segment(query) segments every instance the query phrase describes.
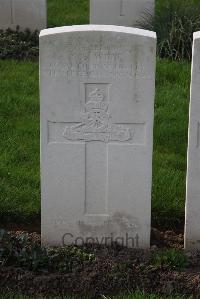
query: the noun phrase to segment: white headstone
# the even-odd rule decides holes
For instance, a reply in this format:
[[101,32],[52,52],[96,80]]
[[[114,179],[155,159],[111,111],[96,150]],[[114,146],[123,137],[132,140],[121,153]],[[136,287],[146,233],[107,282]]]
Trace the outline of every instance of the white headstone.
[[0,29],[4,30],[8,28],[15,30],[18,25],[21,30],[29,29],[33,31],[36,30],[40,30],[46,28],[47,22],[47,9],[46,0],[0,0]]
[[189,135],[188,158],[187,176],[186,205],[186,214],[185,237],[185,248],[190,249],[200,249],[200,32],[194,33],[192,68],[191,96],[190,105]]
[[146,248],[150,243],[151,193],[152,167],[153,117],[156,44],[156,36],[153,32],[123,27],[94,25],[65,27],[43,30],[40,35],[40,81],[41,103],[41,168],[42,202],[42,240],[44,244],[58,245],[85,242],[110,243],[112,239],[124,245]]
[[144,16],[146,18],[148,14],[154,15],[155,0],[90,0],[90,24],[105,24],[109,25],[110,24],[124,26],[137,27],[138,22],[141,22]]

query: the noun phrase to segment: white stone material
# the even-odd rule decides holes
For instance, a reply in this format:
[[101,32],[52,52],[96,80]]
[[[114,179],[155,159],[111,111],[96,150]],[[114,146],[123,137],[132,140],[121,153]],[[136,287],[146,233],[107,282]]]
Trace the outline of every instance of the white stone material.
[[47,22],[47,9],[46,0],[0,0],[0,29],[4,30],[8,28],[15,30],[18,25],[21,30],[29,29],[32,31],[36,30],[40,30],[46,28]]
[[200,249],[200,32],[196,32],[194,35],[193,48],[192,71],[191,93],[190,108],[189,131],[188,161],[187,172],[186,204],[186,214],[185,237],[185,249]]
[[148,248],[150,243],[151,193],[152,165],[153,118],[156,44],[156,36],[153,32],[117,26],[85,25],[87,26],[72,26],[43,30],[40,35],[40,85],[41,107],[41,177],[42,199],[42,244],[60,245],[65,244],[88,242],[104,243],[109,244],[113,240],[126,246]]
[[138,22],[141,22],[144,16],[146,18],[148,14],[154,15],[155,4],[155,0],[90,0],[90,24],[101,24],[127,26],[133,27],[137,27]]

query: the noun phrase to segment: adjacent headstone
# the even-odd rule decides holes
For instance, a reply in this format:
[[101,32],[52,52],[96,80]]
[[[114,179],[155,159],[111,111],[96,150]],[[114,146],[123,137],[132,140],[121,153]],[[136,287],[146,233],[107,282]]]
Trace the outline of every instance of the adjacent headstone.
[[109,25],[110,24],[123,26],[138,27],[138,23],[148,18],[149,14],[154,15],[155,0],[90,0],[90,24],[105,24]]
[[0,0],[0,29],[4,30],[9,28],[15,31],[18,25],[20,30],[30,29],[31,31],[40,30],[46,28],[47,22],[47,13],[46,0]]
[[186,214],[185,237],[185,249],[200,249],[200,32],[196,32],[194,35],[193,52],[192,71],[191,94],[190,109],[189,132],[188,162],[187,173],[186,208]]
[[89,25],[65,27],[43,30],[40,35],[40,82],[41,104],[41,176],[42,198],[42,240],[44,244],[58,245],[67,244],[80,244],[90,242],[105,244],[116,242],[129,247],[148,247],[150,242],[151,189],[152,171],[152,152],[153,130],[156,36],[153,32],[136,29],[114,26]]

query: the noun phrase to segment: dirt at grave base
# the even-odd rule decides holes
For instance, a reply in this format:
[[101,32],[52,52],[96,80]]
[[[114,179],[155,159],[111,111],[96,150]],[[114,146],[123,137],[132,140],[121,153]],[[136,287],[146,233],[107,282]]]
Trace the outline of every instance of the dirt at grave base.
[[[124,248],[117,246],[110,247],[102,246],[89,246],[88,250],[95,255],[95,259],[92,263],[87,261],[84,265],[75,268],[69,273],[37,273],[14,267],[0,267],[0,288],[5,289],[14,290],[26,295],[35,296],[40,295],[45,296],[74,295],[79,297],[88,296],[92,298],[99,298],[102,294],[111,296],[131,290],[136,290],[140,289],[149,293],[157,293],[167,295],[174,293],[184,294],[188,297],[192,295],[196,298],[200,298],[200,254],[195,254],[187,253],[189,261],[189,266],[185,269],[181,271],[167,267],[155,267],[150,264],[150,260],[153,253],[158,249],[175,248],[179,250],[183,249],[183,234],[178,234],[172,231],[161,232],[156,229],[152,229],[152,245],[150,250],[140,250]],[[29,235],[31,239],[39,241],[41,235],[34,233]],[[15,232],[16,235],[22,232]]]

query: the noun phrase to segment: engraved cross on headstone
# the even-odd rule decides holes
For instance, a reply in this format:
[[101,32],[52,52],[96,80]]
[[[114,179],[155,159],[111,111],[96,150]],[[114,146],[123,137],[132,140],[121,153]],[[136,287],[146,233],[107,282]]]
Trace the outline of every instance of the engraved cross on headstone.
[[124,5],[124,0],[120,0],[120,16],[125,16]]
[[[87,90],[87,85],[89,86],[87,91],[85,91],[86,97],[83,111],[81,114],[82,122],[66,123],[68,122],[62,123],[62,128],[56,131],[55,127],[50,129],[58,136],[58,134],[62,135],[62,142],[85,142],[85,215],[108,215],[107,207],[108,167],[109,143],[118,146],[123,144],[132,143],[134,133],[130,126],[134,124],[113,124],[111,114],[109,113],[108,86],[110,84],[90,84],[85,84]],[[53,126],[60,125],[54,123]],[[50,132],[49,135],[54,134]]]
[[106,206],[107,196],[108,158],[108,143],[113,142],[123,142],[131,140],[131,133],[129,128],[125,127],[121,124],[120,125],[112,124],[111,120],[111,116],[109,112],[109,103],[104,100],[106,96],[102,90],[94,87],[90,91],[87,96],[86,102],[84,106],[85,110],[82,115],[82,123],[77,124],[70,126],[66,126],[63,135],[68,141],[81,141],[85,142],[85,168],[86,178],[85,191],[86,195],[85,210],[85,214],[106,214],[107,210]]

